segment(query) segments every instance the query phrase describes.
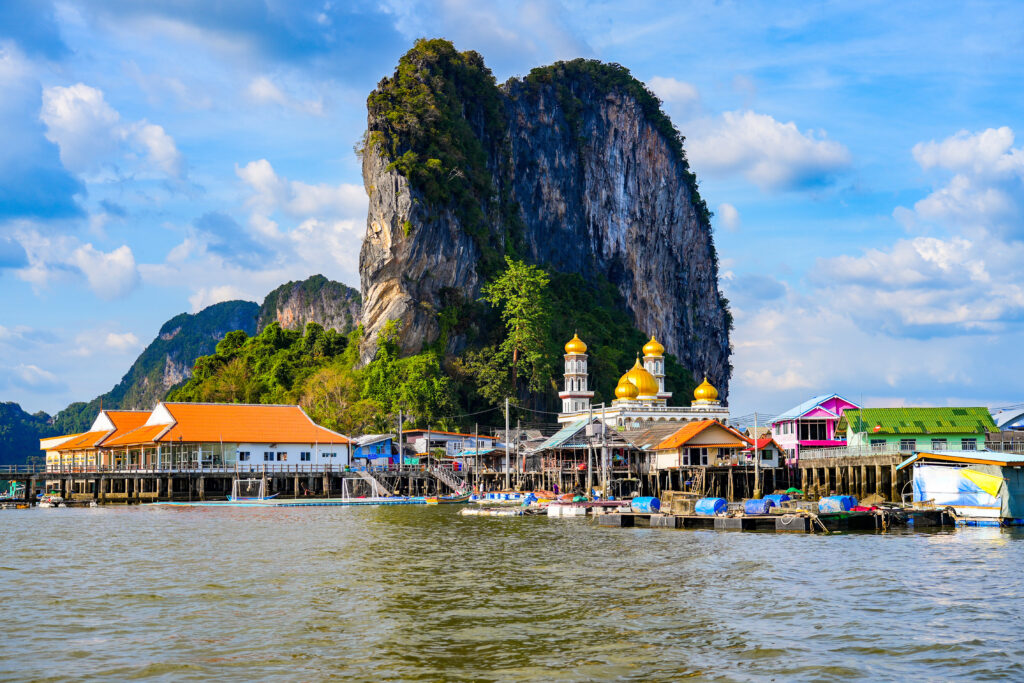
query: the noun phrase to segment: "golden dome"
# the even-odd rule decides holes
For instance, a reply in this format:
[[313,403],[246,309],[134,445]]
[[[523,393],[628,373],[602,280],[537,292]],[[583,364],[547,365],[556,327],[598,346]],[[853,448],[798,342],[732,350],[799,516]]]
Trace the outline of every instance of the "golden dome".
[[665,347],[657,341],[653,335],[652,336],[649,342],[643,346],[643,354],[648,357],[657,356],[663,356],[665,351]]
[[564,346],[566,354],[584,354],[587,350],[587,346],[583,341],[579,339],[578,335],[574,333],[574,337]]
[[718,399],[718,391],[710,384],[705,375],[703,382],[694,390],[694,399],[698,400],[713,401]]
[[631,400],[636,399],[639,394],[639,391],[635,385],[627,379],[627,375],[623,375],[615,389],[615,394],[618,399]]
[[639,398],[655,398],[659,390],[659,385],[657,379],[641,366],[639,359],[637,359],[633,367],[623,376],[637,388]]

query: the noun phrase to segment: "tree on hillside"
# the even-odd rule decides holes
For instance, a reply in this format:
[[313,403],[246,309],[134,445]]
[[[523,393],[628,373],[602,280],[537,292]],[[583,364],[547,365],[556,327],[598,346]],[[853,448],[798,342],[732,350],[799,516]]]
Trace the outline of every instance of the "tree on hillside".
[[483,300],[500,310],[506,329],[506,337],[500,344],[492,360],[500,368],[505,368],[510,374],[510,386],[513,392],[517,391],[521,377],[526,379],[526,387],[531,391],[543,390],[545,378],[549,375],[549,364],[545,349],[549,338],[550,308],[547,298],[548,276],[541,268],[505,256],[506,269],[497,279],[482,288]]

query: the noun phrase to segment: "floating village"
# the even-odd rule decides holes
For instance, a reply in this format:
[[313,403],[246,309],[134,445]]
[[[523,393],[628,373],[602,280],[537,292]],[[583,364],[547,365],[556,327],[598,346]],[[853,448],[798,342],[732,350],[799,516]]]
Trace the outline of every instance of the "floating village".
[[593,404],[586,343],[576,335],[565,344],[562,409],[549,429],[511,429],[469,434],[418,428],[382,434],[344,435],[315,424],[299,406],[161,402],[151,410],[100,410],[88,432],[42,439],[45,466],[9,466],[0,475],[8,483],[0,504],[15,508],[141,504],[187,506],[282,507],[380,505],[463,505],[462,515],[508,517],[535,515],[590,518],[597,525],[816,533],[908,527],[1024,525],[1024,409],[992,415],[985,407],[865,408],[835,393],[818,395],[764,422],[740,429],[706,377],[686,405],[675,403],[665,380],[665,349],[653,336],[619,380],[610,404]]

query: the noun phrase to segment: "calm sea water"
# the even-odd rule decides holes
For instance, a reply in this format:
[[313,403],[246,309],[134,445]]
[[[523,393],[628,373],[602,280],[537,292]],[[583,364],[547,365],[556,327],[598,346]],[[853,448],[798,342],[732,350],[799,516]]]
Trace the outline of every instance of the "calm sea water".
[[146,507],[0,511],[0,579],[4,632],[0,641],[0,677],[6,680],[414,680],[842,680],[1024,680],[1024,535],[1008,530],[976,529],[931,533],[854,534],[828,537],[700,531],[600,528],[583,519],[459,517],[454,507],[259,509]]

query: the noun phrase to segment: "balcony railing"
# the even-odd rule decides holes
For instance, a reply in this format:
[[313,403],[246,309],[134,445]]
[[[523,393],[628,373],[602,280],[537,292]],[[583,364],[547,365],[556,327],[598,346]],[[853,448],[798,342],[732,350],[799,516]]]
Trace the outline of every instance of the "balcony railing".
[[1004,453],[1024,454],[1024,439],[1017,441],[988,441],[965,445],[957,441],[933,448],[931,440],[918,439],[914,448],[909,449],[901,448],[899,444],[890,443],[877,445],[848,446],[800,449],[799,461],[818,460],[837,458],[891,456],[909,457],[915,453],[936,450],[968,453],[985,450]]

